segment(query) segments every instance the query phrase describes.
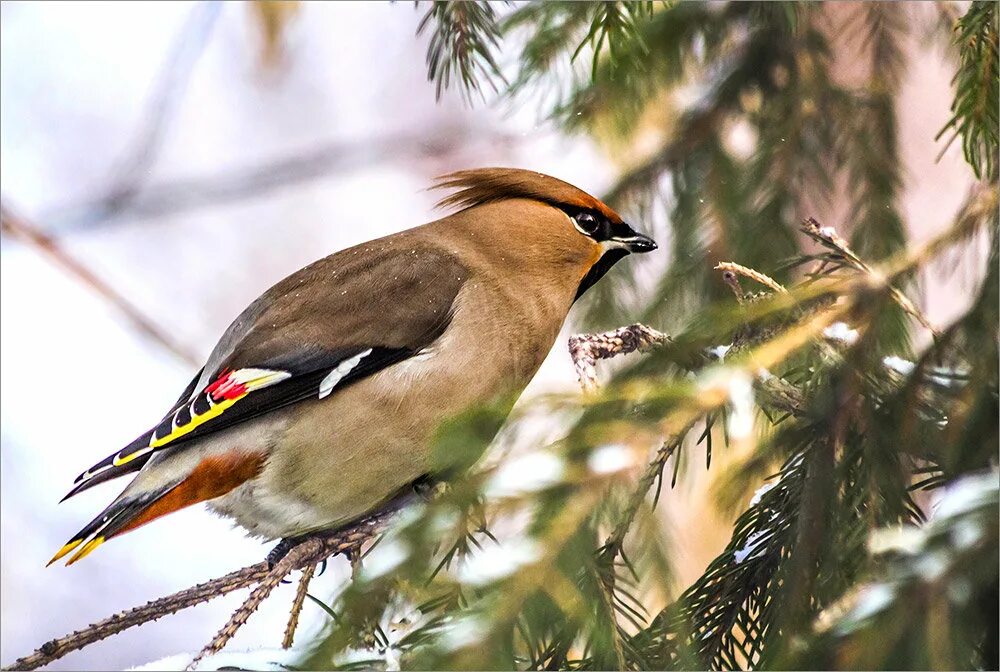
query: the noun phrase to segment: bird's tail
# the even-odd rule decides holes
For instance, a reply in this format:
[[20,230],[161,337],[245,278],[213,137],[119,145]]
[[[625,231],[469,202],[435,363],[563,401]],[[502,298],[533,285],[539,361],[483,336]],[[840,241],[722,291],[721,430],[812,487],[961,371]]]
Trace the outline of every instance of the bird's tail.
[[51,565],[76,549],[75,554],[67,561],[67,566],[73,564],[93,551],[105,541],[149,521],[152,517],[142,520],[151,509],[178,485],[176,484],[154,491],[128,496],[124,493],[68,541],[53,557],[47,565]]
[[196,503],[220,497],[258,474],[263,467],[266,457],[263,453],[230,452],[204,457],[182,480],[152,485],[147,481],[140,492],[135,492],[135,483],[129,487],[99,515],[66,543],[47,564],[51,565],[75,550],[67,565],[71,565],[93,551],[106,540],[137,528],[155,519]]

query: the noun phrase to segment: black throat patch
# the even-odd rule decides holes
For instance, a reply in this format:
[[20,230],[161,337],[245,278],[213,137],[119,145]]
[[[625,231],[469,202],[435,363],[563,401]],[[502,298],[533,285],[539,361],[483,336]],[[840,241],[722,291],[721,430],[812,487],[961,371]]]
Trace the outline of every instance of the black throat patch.
[[580,298],[585,292],[605,275],[613,266],[617,262],[629,254],[628,250],[620,248],[614,248],[604,253],[601,257],[591,268],[582,280],[578,288],[574,301]]

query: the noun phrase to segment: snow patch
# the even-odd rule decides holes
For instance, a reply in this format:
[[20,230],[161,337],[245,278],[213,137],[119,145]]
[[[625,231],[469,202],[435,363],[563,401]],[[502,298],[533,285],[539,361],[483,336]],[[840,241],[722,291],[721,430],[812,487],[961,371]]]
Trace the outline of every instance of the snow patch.
[[501,545],[491,546],[466,558],[458,572],[458,578],[462,583],[470,585],[485,585],[511,575],[523,566],[536,562],[543,554],[541,546],[533,540],[521,539],[508,541]]
[[753,507],[759,504],[763,495],[775,487],[779,483],[776,481],[765,482],[760,488],[759,487],[756,491],[750,501],[749,507]]
[[996,470],[985,473],[967,476],[960,479],[945,487],[944,491],[934,511],[934,518],[939,519],[953,517],[970,511],[995,499],[997,490],[997,482],[1000,475]]
[[748,438],[752,434],[754,426],[754,394],[750,377],[743,373],[739,373],[732,376],[728,387],[730,406],[728,417],[727,429],[730,437],[736,440]]
[[626,470],[634,466],[636,462],[632,452],[627,446],[616,444],[601,447],[592,452],[588,459],[588,467],[592,473],[604,475],[611,474]]
[[449,651],[456,651],[470,646],[479,642],[489,625],[483,618],[477,615],[464,615],[453,620],[447,625],[442,633],[440,640],[444,648]]
[[831,324],[823,330],[823,335],[826,339],[843,343],[847,345],[854,345],[860,338],[859,332],[844,322],[840,321]]
[[[305,652],[300,649],[263,648],[243,651],[225,651],[203,658],[195,669],[200,671],[230,669],[236,669],[270,671],[286,670],[303,656]],[[196,655],[193,653],[179,653],[128,669],[135,671],[185,670]]]
[[362,566],[361,575],[364,580],[371,580],[384,576],[401,566],[410,556],[409,544],[398,538],[387,539],[375,546],[366,558]]
[[565,471],[565,461],[552,453],[537,451],[515,458],[501,465],[486,483],[484,493],[487,497],[496,498],[515,497],[543,490],[562,483]]
[[891,605],[895,597],[893,588],[885,584],[876,584],[863,588],[853,608],[838,628],[843,634],[849,633],[864,621],[881,612]]
[[756,551],[764,551],[763,544],[771,537],[771,531],[759,530],[749,535],[743,547],[734,552],[734,561],[739,564],[751,557],[756,557],[760,555]]
[[911,374],[915,367],[914,363],[897,356],[894,355],[888,356],[883,359],[883,364],[888,368],[895,371],[903,376],[907,376]]
[[907,525],[879,529],[872,532],[867,542],[868,551],[875,555],[891,552],[895,552],[910,555],[915,555],[923,549],[926,539],[926,535],[924,531],[913,526]]
[[707,353],[712,357],[720,361],[724,360],[725,357],[731,348],[732,344],[728,345],[720,345],[711,347],[707,349]]

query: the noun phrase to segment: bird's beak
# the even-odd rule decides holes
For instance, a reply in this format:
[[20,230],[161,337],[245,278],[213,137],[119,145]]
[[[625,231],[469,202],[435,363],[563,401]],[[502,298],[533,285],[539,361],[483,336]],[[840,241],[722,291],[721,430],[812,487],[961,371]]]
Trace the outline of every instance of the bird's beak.
[[621,247],[631,253],[643,253],[656,250],[658,246],[654,240],[647,236],[630,229],[629,235],[617,236],[611,239],[616,245],[616,247]]

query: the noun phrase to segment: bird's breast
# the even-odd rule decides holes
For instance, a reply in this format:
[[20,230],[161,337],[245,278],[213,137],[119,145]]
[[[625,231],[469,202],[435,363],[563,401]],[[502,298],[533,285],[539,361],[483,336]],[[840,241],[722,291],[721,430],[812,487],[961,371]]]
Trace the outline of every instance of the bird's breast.
[[471,408],[515,396],[523,390],[550,349],[565,315],[552,307],[552,302],[506,290],[487,279],[470,278],[455,300],[451,322],[438,339],[416,354],[326,396],[294,407],[295,421],[290,422],[260,476],[214,505],[260,536],[289,536],[341,524],[367,512],[431,470],[432,438],[442,423]]

